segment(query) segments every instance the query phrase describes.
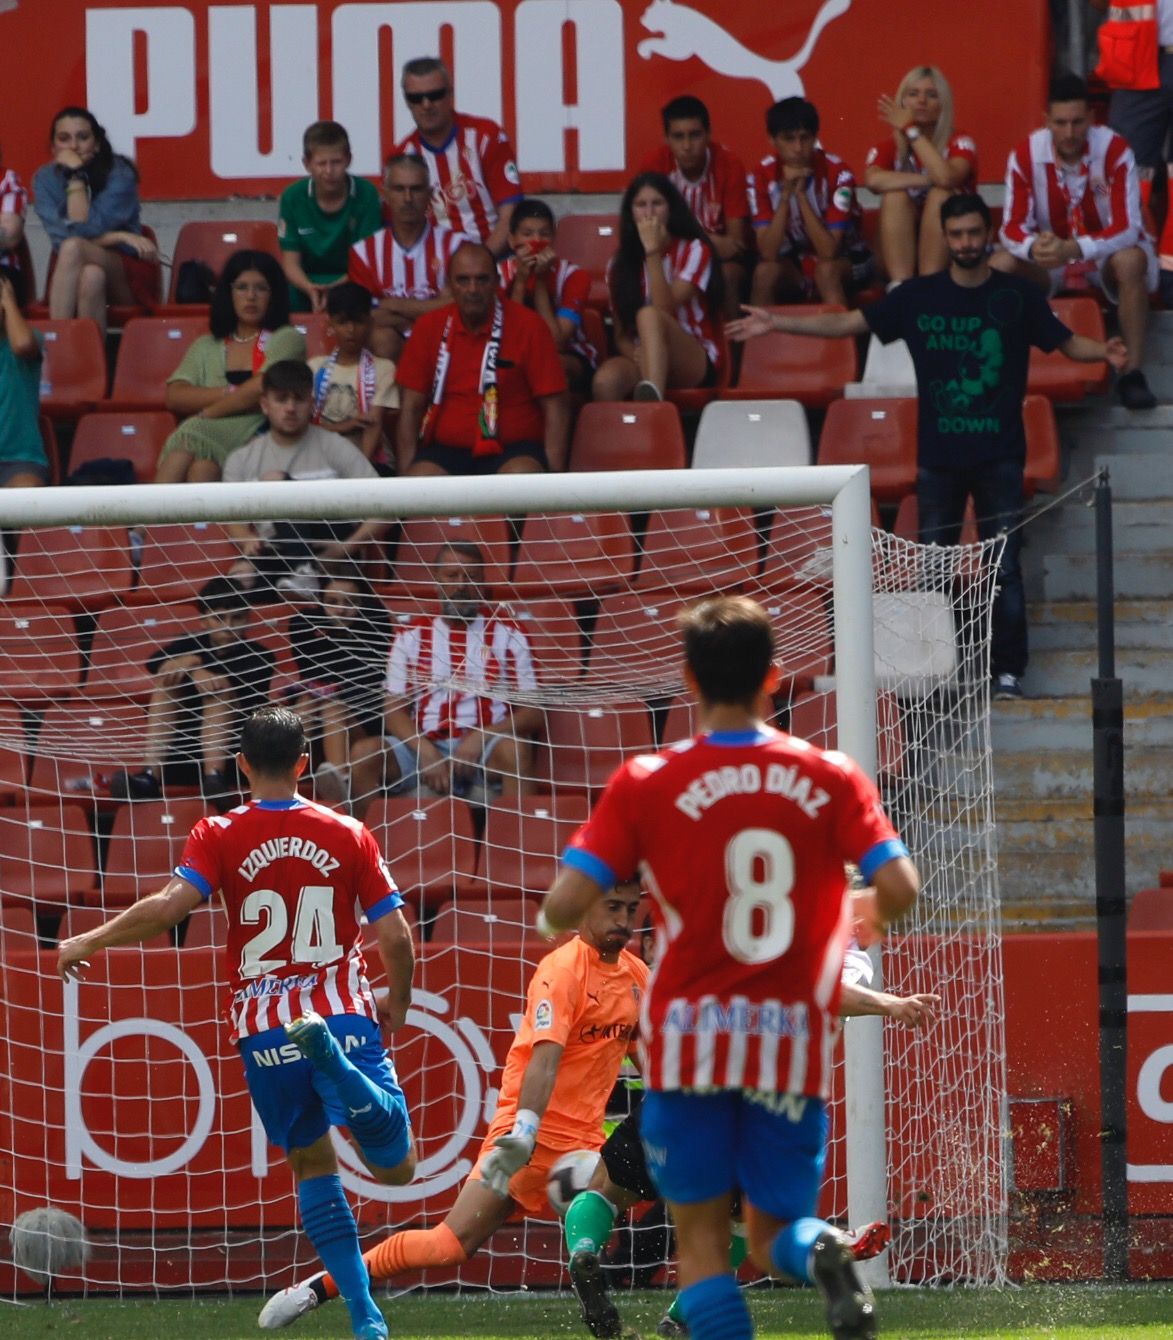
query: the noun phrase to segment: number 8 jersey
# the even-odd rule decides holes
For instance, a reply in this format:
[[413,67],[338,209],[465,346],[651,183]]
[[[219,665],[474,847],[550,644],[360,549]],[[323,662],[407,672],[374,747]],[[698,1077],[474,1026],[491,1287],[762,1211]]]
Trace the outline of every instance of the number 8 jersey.
[[233,1030],[233,1040],[283,1025],[310,1009],[323,1016],[350,1014],[376,1019],[376,1007],[361,949],[360,914],[372,923],[402,905],[402,899],[372,834],[359,822],[301,797],[283,801],[254,801],[223,816],[207,816],[192,829],[175,875],[194,885],[207,901],[220,889],[228,915],[227,959],[232,991],[226,1011]]
[[640,1045],[645,1082],[655,1090],[734,1088],[825,1097],[838,1025],[839,982],[850,930],[843,863],[855,862],[868,877],[885,862],[907,854],[867,776],[844,754],[826,751],[772,729],[736,733],[711,733],[629,761],[615,772],[591,817],[572,840],[563,860],[606,887],[638,867],[653,900],[656,940],[655,964],[640,1016]]

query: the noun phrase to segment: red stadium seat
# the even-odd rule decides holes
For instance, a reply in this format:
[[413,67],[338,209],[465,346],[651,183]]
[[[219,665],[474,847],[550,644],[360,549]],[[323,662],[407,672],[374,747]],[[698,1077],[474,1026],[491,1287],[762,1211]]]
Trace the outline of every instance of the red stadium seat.
[[306,360],[331,353],[336,346],[330,332],[328,315],[324,311],[316,313],[297,312],[291,314],[290,322],[305,338]]
[[34,606],[56,605],[76,610],[97,610],[112,604],[131,589],[132,577],[129,536],[125,528],[91,528],[65,526],[25,530],[20,533],[15,564],[15,576],[7,598],[13,603]]
[[574,832],[588,816],[589,809],[585,796],[555,798],[549,794],[501,801],[486,809],[486,822],[477,874],[494,896],[504,891],[514,891],[526,897],[540,898],[550,886],[557,872],[561,856]]
[[366,826],[374,833],[381,850],[389,854],[396,881],[406,901],[418,907],[433,909],[449,897],[467,895],[475,890],[476,848],[471,811],[465,802],[457,799],[407,796],[377,796],[365,815]]
[[[790,732],[824,749],[837,749],[837,717],[836,694],[832,692],[800,695],[792,704],[790,726]],[[899,704],[895,695],[881,690],[877,695],[877,766],[880,773],[892,776],[899,775],[903,768],[905,751]]]
[[831,673],[834,653],[833,632],[828,602],[830,591],[828,586],[801,586],[787,580],[775,585],[764,582],[751,586],[748,593],[765,608],[771,619],[775,633],[775,659],[783,675],[783,682],[791,692],[812,687],[815,678]]
[[[900,538],[919,543],[919,513],[918,500],[915,494],[911,494],[901,501],[893,527],[893,534]],[[972,499],[966,505],[959,543],[968,545],[979,543],[979,538]]]
[[871,493],[881,503],[895,503],[915,489],[917,476],[917,403],[914,398],[837,400],[829,406],[818,446],[818,465],[865,464],[869,465]]
[[58,802],[26,805],[0,809],[0,902],[6,906],[19,905],[52,908],[79,901],[96,886],[95,850],[93,837],[85,812],[79,805]]
[[179,365],[189,345],[198,337],[208,332],[207,316],[202,315],[140,317],[129,321],[122,333],[111,396],[102,406],[116,412],[152,410],[165,410],[166,382]]
[[562,599],[551,597],[529,600],[519,597],[501,606],[500,613],[515,620],[526,636],[532,651],[538,682],[544,686],[572,682],[582,674],[585,657],[585,647],[578,619],[572,606]]
[[832,520],[830,507],[810,506],[779,509],[774,513],[766,539],[764,562],[760,580],[763,587],[772,589],[793,585],[805,586],[813,581],[830,582],[832,557]]
[[595,402],[583,406],[576,423],[570,453],[570,471],[628,470],[633,469],[680,469],[686,466],[686,449],[678,411],[669,403]]
[[55,419],[77,419],[106,398],[108,381],[104,341],[97,322],[82,318],[69,320],[39,320],[31,323],[43,336],[44,361],[42,367],[41,411]]
[[183,941],[183,949],[208,948],[223,950],[227,940],[228,917],[217,899],[211,899],[204,907],[196,909],[189,917]]
[[[785,398],[797,400],[807,407],[825,407],[842,395],[844,387],[858,378],[858,357],[854,340],[834,339],[773,333],[745,343],[740,374],[735,388],[724,392],[723,399]],[[844,308],[830,303],[767,309],[792,316],[842,312]]]
[[139,557],[138,582],[128,597],[131,604],[168,604],[194,601],[203,585],[213,577],[225,575],[238,558],[238,549],[223,527],[215,523],[196,523],[151,525],[141,532],[143,542]]
[[212,221],[194,220],[184,223],[180,228],[173,254],[168,303],[176,305],[176,287],[180,270],[185,261],[195,260],[207,264],[217,278],[230,256],[239,250],[265,251],[280,262],[281,256],[276,224],[269,220]]
[[691,699],[678,698],[672,702],[664,719],[661,731],[661,743],[665,745],[684,739],[691,738],[698,731],[697,706]]
[[197,628],[199,615],[195,605],[171,604],[130,607],[119,606],[106,611],[99,617],[90,655],[90,666],[84,689],[91,698],[98,696],[148,698],[154,686],[146,667],[147,660],[164,644]]
[[432,924],[430,938],[432,943],[455,944],[474,944],[488,947],[496,943],[514,945],[526,938],[535,937],[534,922],[539,904],[538,900],[510,899],[479,900],[450,903],[440,909]]
[[80,801],[109,806],[109,778],[121,768],[136,770],[142,766],[142,754],[146,744],[146,712],[141,704],[109,699],[77,699],[67,704],[53,707],[46,712],[37,738],[29,789],[34,794],[74,796]]
[[679,682],[682,655],[676,615],[690,600],[673,589],[611,595],[602,602],[593,633],[588,665],[588,680],[633,690],[635,684],[650,697],[662,696]]
[[605,280],[608,263],[617,250],[618,240],[618,219],[616,215],[598,214],[575,214],[564,217],[558,224],[556,245],[558,254],[590,273],[594,282],[589,300],[592,307],[603,311],[609,307],[609,295]]
[[204,816],[206,809],[201,800],[162,800],[123,804],[116,812],[101,879],[100,891],[87,900],[108,908],[122,907],[163,888],[180,860],[189,831]]
[[421,596],[434,597],[436,593],[434,569],[438,555],[446,543],[473,543],[480,547],[484,559],[483,588],[486,596],[507,594],[511,561],[509,528],[504,518],[496,516],[478,517],[414,518],[403,521],[395,556],[394,579],[410,592]]
[[1129,909],[1128,928],[1130,932],[1149,932],[1173,933],[1173,890],[1168,887],[1159,887],[1137,891]]
[[575,513],[531,514],[523,520],[520,545],[512,584],[515,590],[525,592],[551,592],[566,596],[601,594],[626,586],[633,575],[635,547],[627,515],[609,512],[605,513]]
[[[1042,394],[1053,402],[1075,402],[1090,394],[1099,394],[1107,389],[1111,377],[1107,363],[1075,363],[1058,351],[1046,353],[1032,346],[1030,353],[1027,391],[1031,394]],[[1102,342],[1106,335],[1103,311],[1094,297],[1081,295],[1051,298],[1051,306],[1057,317],[1075,333]]]
[[27,761],[28,747],[22,711],[14,704],[0,701],[0,804],[6,804],[24,797],[27,774]]
[[683,509],[652,513],[643,542],[643,554],[634,586],[638,590],[667,588],[684,592],[731,592],[740,590],[756,571],[759,557],[758,537],[750,514],[740,508]]
[[36,929],[36,924],[32,908],[27,906],[13,906],[5,907],[0,904],[0,958],[22,951],[35,950],[39,948]]
[[577,710],[556,709],[547,713],[547,730],[554,790],[600,791],[616,767],[633,753],[649,752],[654,749],[651,719],[645,704],[636,699]]
[[0,606],[0,697],[30,703],[67,697],[80,691],[81,658],[72,615],[65,609],[37,607],[33,610],[17,608],[6,603]]
[[1054,492],[1062,480],[1062,463],[1060,442],[1053,408],[1050,400],[1041,395],[1029,395],[1024,399],[1023,416],[1027,447],[1024,474],[1024,494],[1029,499],[1036,491]]
[[177,425],[176,417],[164,410],[134,413],[87,413],[78,424],[70,452],[69,469],[73,471],[83,464],[102,459],[129,459],[134,467],[137,483],[147,483],[153,480],[163,443]]

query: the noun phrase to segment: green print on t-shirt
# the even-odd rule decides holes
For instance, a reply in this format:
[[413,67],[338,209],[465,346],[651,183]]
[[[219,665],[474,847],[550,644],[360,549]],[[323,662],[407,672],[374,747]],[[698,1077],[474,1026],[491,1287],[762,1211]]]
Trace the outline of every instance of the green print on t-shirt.
[[983,315],[950,316],[922,313],[917,319],[918,330],[922,332],[926,349],[939,353],[952,352],[956,354],[956,372],[951,378],[931,382],[931,396],[938,415],[936,427],[941,434],[996,434],[1002,431],[1001,415],[992,413],[1002,393],[1005,350],[1002,328],[1021,315],[1021,302],[1013,301],[1017,296],[1002,291],[994,294]]

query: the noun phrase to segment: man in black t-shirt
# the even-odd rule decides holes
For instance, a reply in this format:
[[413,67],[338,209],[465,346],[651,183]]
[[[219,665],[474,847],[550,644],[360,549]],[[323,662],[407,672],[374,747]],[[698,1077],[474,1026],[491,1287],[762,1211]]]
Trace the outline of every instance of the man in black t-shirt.
[[985,539],[1007,531],[994,610],[991,667],[996,698],[1022,697],[1021,679],[1027,664],[1026,606],[1019,562],[1026,446],[1022,415],[1031,345],[1083,362],[1105,361],[1122,368],[1128,353],[1121,339],[1100,342],[1073,333],[1055,317],[1041,291],[1027,280],[993,271],[989,264],[990,212],[979,195],[954,195],[942,204],[941,217],[951,264],[946,271],[906,281],[868,309],[799,318],[748,306],[746,316],[726,327],[730,339],[744,340],[772,331],[823,337],[860,336],[872,332],[884,343],[905,339],[914,363],[918,389],[918,503],[921,542],[951,545],[959,540],[967,500],[972,496],[980,536]]

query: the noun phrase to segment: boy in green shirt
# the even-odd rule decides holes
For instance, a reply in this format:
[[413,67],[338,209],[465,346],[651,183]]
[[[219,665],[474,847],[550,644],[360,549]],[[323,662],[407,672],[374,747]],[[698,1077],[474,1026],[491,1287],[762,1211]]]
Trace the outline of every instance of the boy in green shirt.
[[19,307],[11,281],[0,272],[0,487],[33,487],[49,483],[49,468],[39,428],[39,398],[42,351],[40,338],[27,323]]
[[351,151],[346,128],[334,121],[318,121],[307,128],[303,138],[303,162],[309,177],[288,187],[280,198],[278,228],[284,270],[290,286],[291,311],[323,311],[327,289],[346,279],[351,246],[378,231],[383,225],[380,195],[371,181],[350,176]]

